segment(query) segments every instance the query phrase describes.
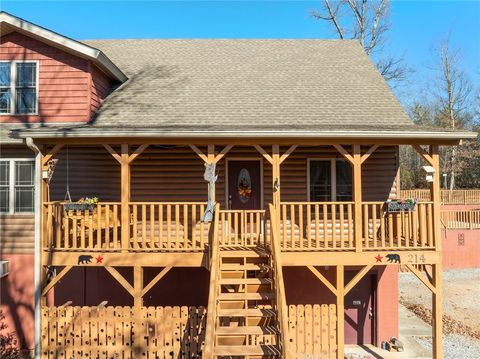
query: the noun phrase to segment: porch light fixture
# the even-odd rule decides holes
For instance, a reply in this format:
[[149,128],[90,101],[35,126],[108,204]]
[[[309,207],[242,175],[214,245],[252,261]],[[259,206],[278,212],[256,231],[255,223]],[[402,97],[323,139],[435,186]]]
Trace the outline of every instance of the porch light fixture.
[[435,173],[435,169],[431,166],[423,166],[423,169],[426,173],[426,181],[430,183],[434,181],[433,178],[433,174]]

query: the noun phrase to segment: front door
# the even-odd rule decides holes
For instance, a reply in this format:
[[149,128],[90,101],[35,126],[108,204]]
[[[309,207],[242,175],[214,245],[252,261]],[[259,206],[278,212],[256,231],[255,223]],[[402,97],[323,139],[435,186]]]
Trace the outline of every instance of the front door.
[[248,210],[261,209],[261,185],[261,170],[260,161],[256,160],[228,160],[228,208],[234,210]]
[[[376,275],[372,274],[367,274],[345,297],[345,344],[374,344],[374,337],[375,291]],[[349,270],[346,274],[346,282],[352,279],[356,273]]]

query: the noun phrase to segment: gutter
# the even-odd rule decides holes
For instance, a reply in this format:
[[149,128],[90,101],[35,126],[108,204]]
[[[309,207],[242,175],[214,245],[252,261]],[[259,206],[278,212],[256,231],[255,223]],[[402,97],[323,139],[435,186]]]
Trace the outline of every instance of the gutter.
[[[283,131],[277,132],[265,130],[261,131],[230,130],[226,131],[205,130],[201,131],[171,131],[159,129],[139,130],[132,128],[115,129],[99,128],[92,128],[83,130],[61,129],[44,130],[32,132],[26,130],[23,135],[38,138],[73,138],[77,137],[88,138],[117,137],[142,138],[291,138],[354,139],[437,139],[450,140],[472,139],[477,137],[477,133],[472,132],[398,131],[383,130],[371,131],[287,131]],[[19,131],[17,135],[22,136],[22,131]]]
[[40,242],[41,238],[40,234],[41,222],[41,183],[42,179],[41,166],[41,161],[42,155],[38,147],[34,143],[31,137],[27,137],[25,142],[28,148],[32,150],[35,154],[35,189],[34,204],[35,208],[34,215],[34,220],[35,224],[34,231],[34,284],[35,291],[34,308],[34,359],[40,359],[41,357],[40,345],[41,333],[40,319],[41,317],[41,309],[40,305],[41,301],[41,271],[40,264],[41,249]]

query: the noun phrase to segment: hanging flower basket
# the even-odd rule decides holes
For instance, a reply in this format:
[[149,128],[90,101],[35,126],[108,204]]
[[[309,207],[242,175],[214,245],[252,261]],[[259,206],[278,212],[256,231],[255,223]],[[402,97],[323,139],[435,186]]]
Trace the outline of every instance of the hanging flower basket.
[[409,198],[411,199],[401,200],[390,200],[385,202],[386,207],[386,211],[390,213],[401,212],[410,212],[415,211],[417,201],[414,199]]
[[83,203],[77,203],[73,202],[75,203],[65,203],[63,204],[64,210],[69,211],[93,211],[96,207],[96,205],[95,204]]
[[98,197],[88,198],[89,197],[80,199],[78,202],[73,202],[65,203],[63,204],[65,212],[66,211],[92,211],[96,209],[98,201]]

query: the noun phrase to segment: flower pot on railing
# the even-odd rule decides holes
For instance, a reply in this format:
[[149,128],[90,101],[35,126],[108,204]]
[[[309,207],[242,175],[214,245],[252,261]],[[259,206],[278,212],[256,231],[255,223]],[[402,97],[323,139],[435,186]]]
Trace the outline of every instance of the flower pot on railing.
[[64,203],[63,206],[65,211],[92,211],[97,208],[96,204],[86,203]]
[[405,212],[410,212],[415,211],[416,207],[416,201],[414,200],[405,200],[407,201],[399,200],[390,200],[385,202],[386,208],[386,212],[388,213]]
[[92,198],[86,197],[88,198],[81,198],[79,201],[75,202],[68,202],[63,204],[64,210],[68,212],[69,211],[92,211],[96,209],[98,202],[98,198],[96,197],[90,197]]

